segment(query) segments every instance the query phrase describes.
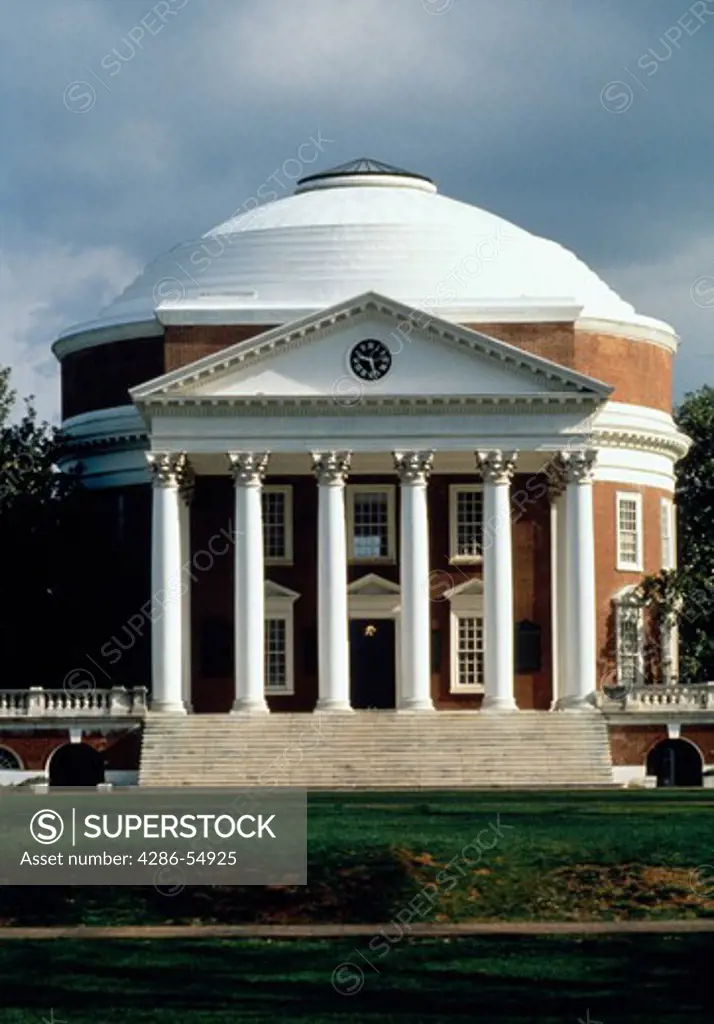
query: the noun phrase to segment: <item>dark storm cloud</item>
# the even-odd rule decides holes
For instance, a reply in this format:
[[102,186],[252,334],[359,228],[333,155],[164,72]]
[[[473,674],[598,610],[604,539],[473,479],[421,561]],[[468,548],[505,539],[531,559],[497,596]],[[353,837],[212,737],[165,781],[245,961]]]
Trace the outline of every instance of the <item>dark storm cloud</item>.
[[20,367],[20,385],[41,389],[48,409],[55,401],[44,372],[51,335],[69,322],[87,320],[147,262],[163,250],[224,220],[318,130],[329,140],[322,167],[364,154],[422,171],[437,179],[442,192],[486,208],[572,249],[640,310],[671,322],[684,337],[678,372],[679,392],[713,376],[714,303],[698,280],[714,274],[712,96],[714,92],[714,0],[627,0],[364,0],[350,5],[331,0],[157,0],[35,0],[6,7],[1,28],[9,57],[0,69],[5,111],[5,154],[3,276],[6,288],[3,353]]

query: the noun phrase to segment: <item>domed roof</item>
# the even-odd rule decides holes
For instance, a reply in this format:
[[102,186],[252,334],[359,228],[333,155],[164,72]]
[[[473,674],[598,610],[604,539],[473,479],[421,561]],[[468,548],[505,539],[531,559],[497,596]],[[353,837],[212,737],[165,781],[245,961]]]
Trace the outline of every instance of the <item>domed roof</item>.
[[371,290],[411,306],[432,310],[445,318],[466,323],[493,319],[529,320],[587,318],[672,330],[660,322],[640,315],[574,254],[557,243],[535,235],[485,210],[442,196],[428,178],[366,158],[301,178],[293,194],[238,213],[197,239],[182,243],[155,261],[91,323],[64,333],[64,337],[86,330],[154,320],[155,308],[163,302],[210,307],[211,303],[245,311],[245,321],[272,324],[288,321]]

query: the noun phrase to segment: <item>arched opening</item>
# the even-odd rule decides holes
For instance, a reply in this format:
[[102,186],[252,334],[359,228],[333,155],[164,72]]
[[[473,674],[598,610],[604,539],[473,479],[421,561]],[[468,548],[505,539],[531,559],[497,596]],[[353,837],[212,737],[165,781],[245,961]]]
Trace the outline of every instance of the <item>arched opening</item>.
[[648,776],[656,776],[658,788],[666,786],[701,787],[703,783],[703,767],[701,754],[692,743],[681,739],[668,739],[657,744],[648,754],[646,770]]
[[2,746],[0,749],[0,771],[14,771],[23,769],[23,765],[19,757],[10,748]]
[[104,759],[102,755],[89,745],[83,743],[73,744],[69,743],[59,748],[52,754],[49,764],[49,785],[56,787],[74,787],[83,786],[92,787],[104,782]]

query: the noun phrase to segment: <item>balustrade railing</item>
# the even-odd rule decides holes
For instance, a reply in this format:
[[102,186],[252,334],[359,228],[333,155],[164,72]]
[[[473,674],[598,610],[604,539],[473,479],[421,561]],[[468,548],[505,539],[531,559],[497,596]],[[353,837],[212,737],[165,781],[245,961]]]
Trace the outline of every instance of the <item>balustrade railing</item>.
[[637,712],[670,711],[714,711],[714,682],[698,684],[662,684],[640,685],[629,689],[613,687],[599,694],[599,704],[602,710],[607,711],[620,710]]
[[132,688],[114,687],[110,689],[64,690],[46,689],[42,687],[31,687],[23,690],[15,689],[0,690],[0,719],[15,718],[42,718],[69,717],[74,718],[97,717],[143,717],[147,709],[147,689],[143,687]]

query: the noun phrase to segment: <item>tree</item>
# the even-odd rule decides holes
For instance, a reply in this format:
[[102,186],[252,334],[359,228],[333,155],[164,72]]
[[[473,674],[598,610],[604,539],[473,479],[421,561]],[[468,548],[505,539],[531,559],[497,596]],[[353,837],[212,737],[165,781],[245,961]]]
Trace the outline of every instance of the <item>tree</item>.
[[680,680],[688,682],[714,681],[714,387],[706,385],[696,392],[688,393],[674,415],[678,425],[694,442],[686,457],[678,463],[676,492],[678,517],[679,569],[672,571],[664,571],[646,579],[641,587],[642,597],[660,619],[673,611],[679,611],[680,635]]
[[38,421],[32,397],[24,400],[24,410],[19,418],[11,419],[18,398],[10,383],[10,369],[0,367],[0,551],[2,558],[0,580],[3,614],[0,618],[0,641],[2,645],[3,685],[18,688],[48,682],[54,670],[53,661],[60,645],[67,615],[59,606],[66,566],[66,530],[70,514],[76,504],[77,480],[57,469],[62,441],[60,432],[47,423]]

